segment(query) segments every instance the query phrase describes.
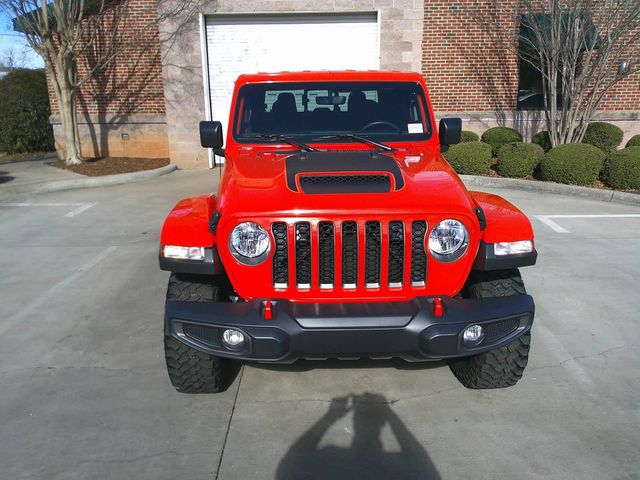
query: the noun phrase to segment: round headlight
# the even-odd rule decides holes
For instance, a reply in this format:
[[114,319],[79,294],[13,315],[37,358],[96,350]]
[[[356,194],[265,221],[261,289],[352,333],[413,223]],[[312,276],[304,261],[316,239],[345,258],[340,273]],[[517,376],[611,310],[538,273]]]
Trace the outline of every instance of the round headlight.
[[270,240],[268,232],[258,224],[253,222],[243,222],[236,226],[232,231],[229,240],[231,251],[235,258],[243,263],[250,264],[256,264],[262,262],[268,255],[270,248]]
[[448,262],[456,260],[464,254],[468,246],[469,240],[468,232],[466,228],[460,221],[453,219],[445,219],[436,225],[431,231],[428,242],[430,251],[436,260]]

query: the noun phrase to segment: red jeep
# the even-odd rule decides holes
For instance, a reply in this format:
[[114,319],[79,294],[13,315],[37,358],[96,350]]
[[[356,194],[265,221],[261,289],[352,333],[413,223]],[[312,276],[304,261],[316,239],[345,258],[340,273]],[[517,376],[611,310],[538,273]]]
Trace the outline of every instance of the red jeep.
[[200,123],[201,144],[226,159],[218,193],[181,200],[167,217],[161,232],[160,267],[171,272],[165,311],[165,351],[169,378],[176,389],[183,392],[218,392],[230,385],[240,361],[289,363],[299,359],[403,358],[408,361],[447,360],[453,373],[467,388],[499,388],[513,385],[521,378],[528,358],[535,302],[526,293],[518,268],[536,263],[532,226],[526,216],[500,196],[468,191],[441,153],[460,140],[461,119],[443,118],[436,132],[433,112],[423,77],[417,73],[348,71],[240,75],[235,85],[225,149],[221,122]]

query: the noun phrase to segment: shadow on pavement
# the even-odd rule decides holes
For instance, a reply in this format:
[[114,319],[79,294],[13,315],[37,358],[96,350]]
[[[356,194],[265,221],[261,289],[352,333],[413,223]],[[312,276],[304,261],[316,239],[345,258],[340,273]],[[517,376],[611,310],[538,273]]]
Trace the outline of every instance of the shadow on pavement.
[[11,175],[8,175],[9,172],[4,171],[0,171],[0,184],[8,183],[9,182],[13,180],[14,180],[15,177]]
[[[403,479],[440,480],[440,475],[427,452],[391,408],[390,404],[383,395],[366,393],[362,395],[352,395],[335,398],[331,401],[328,411],[306,432],[291,446],[278,466],[275,480],[302,480],[329,479],[334,480],[347,479],[352,480]],[[350,447],[342,447],[326,445],[320,446],[322,439],[331,426],[352,411],[353,413],[353,439]],[[384,451],[381,435],[386,424],[400,447],[400,451]]]

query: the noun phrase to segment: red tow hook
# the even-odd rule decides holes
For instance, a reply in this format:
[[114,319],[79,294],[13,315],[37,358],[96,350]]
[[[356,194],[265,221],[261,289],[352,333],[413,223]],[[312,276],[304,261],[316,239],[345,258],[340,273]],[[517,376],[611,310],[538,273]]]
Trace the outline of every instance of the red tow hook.
[[435,317],[442,317],[444,314],[444,310],[443,303],[441,299],[442,298],[434,298],[433,301],[433,313]]
[[273,309],[272,302],[268,300],[263,302],[262,307],[262,311],[263,319],[266,320],[272,320],[273,318]]

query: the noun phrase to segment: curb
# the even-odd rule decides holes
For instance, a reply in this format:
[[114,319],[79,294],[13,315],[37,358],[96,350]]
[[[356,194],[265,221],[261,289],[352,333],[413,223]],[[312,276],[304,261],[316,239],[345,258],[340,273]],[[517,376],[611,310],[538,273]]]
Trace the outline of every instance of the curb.
[[600,189],[533,180],[528,180],[509,178],[476,176],[468,175],[460,175],[460,177],[468,188],[474,186],[504,188],[548,193],[560,195],[571,196],[600,201],[640,206],[640,194]]
[[11,189],[10,187],[3,190],[2,194],[39,193],[46,193],[58,191],[87,188],[107,186],[132,183],[165,175],[178,169],[176,165],[166,165],[166,166],[156,169],[127,173],[102,176],[103,177],[91,177],[74,179],[53,181],[41,184],[29,184]]

